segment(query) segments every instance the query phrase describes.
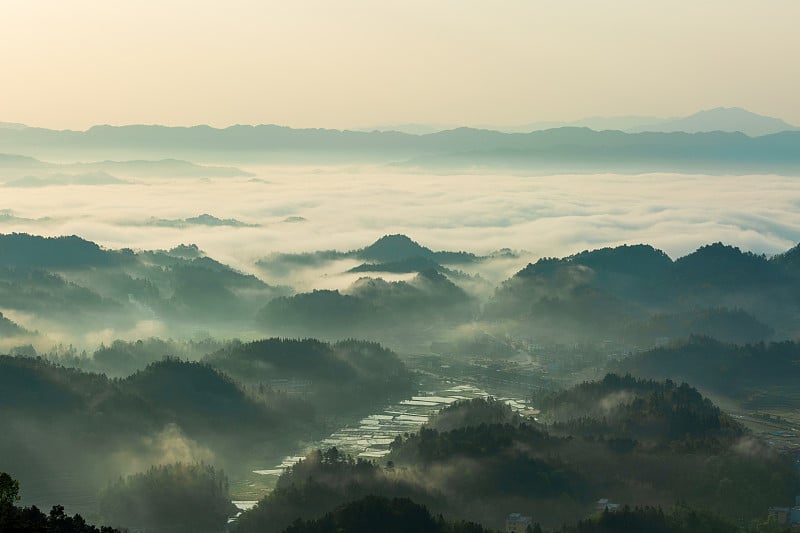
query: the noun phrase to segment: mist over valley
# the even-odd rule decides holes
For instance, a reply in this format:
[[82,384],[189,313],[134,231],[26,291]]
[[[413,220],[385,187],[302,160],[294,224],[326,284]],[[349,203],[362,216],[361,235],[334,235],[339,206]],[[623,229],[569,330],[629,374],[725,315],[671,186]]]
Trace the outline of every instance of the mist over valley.
[[800,75],[791,52],[800,49],[797,0],[733,1],[485,2],[176,1],[4,1],[0,18],[0,442],[0,533],[792,533],[800,528]]

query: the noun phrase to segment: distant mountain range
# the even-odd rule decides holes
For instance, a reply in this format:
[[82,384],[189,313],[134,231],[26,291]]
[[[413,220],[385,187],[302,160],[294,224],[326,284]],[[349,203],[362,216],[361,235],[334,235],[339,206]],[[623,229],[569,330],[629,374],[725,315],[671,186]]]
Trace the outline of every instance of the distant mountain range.
[[110,173],[118,173],[127,177],[246,177],[254,175],[236,168],[204,165],[199,165],[186,161],[174,159],[113,161],[107,160],[92,162],[55,163],[38,160],[32,157],[6,154],[0,151],[0,168],[3,174],[0,181],[5,181],[5,186],[22,187],[41,187],[51,185],[90,185],[123,184],[129,182],[117,178]]
[[[615,130],[629,133],[650,132],[680,132],[693,133],[718,131],[731,132],[740,132],[752,137],[788,131],[796,131],[800,128],[781,119],[757,114],[744,109],[735,107],[729,108],[720,107],[701,111],[685,117],[662,118],[651,116],[634,116],[590,117],[574,121],[559,121],[537,122],[508,127],[481,125],[481,129],[492,129],[508,133],[524,133],[564,127],[573,127],[588,128],[596,131]],[[459,127],[455,125],[447,126],[409,123],[403,124],[380,126],[362,130],[395,131],[418,135],[427,134]]]
[[145,225],[165,227],[183,228],[193,226],[226,227],[257,227],[258,225],[244,222],[232,218],[222,219],[206,213],[197,216],[180,219],[164,219],[152,217],[145,222]]
[[629,132],[657,131],[666,132],[682,132],[693,133],[714,131],[741,132],[752,137],[779,133],[785,131],[796,131],[800,129],[780,119],[756,114],[740,108],[717,108],[699,112],[687,117],[660,120],[656,122],[625,128]]
[[[174,167],[176,157],[198,161],[231,161],[256,163],[331,163],[370,162],[403,166],[453,169],[492,167],[516,168],[540,172],[643,172],[764,173],[800,173],[800,130],[780,120],[756,115],[740,109],[718,109],[648,125],[648,118],[635,127],[633,119],[625,119],[629,132],[614,130],[597,131],[584,127],[563,127],[525,133],[508,133],[486,129],[460,128],[422,135],[388,131],[345,131],[325,129],[296,129],[274,125],[236,126],[220,129],[207,126],[173,127],[140,125],[122,126],[96,126],[84,131],[61,131],[16,126],[0,128],[0,153],[52,158],[106,159],[111,158],[168,159]],[[79,169],[120,172],[115,166],[103,163]],[[9,165],[12,156],[1,156],[0,162]],[[731,129],[735,128],[758,135],[754,137]],[[225,172],[241,175],[241,171],[225,168]],[[27,160],[20,159],[15,162],[18,167]],[[602,127],[599,118],[592,126]]]

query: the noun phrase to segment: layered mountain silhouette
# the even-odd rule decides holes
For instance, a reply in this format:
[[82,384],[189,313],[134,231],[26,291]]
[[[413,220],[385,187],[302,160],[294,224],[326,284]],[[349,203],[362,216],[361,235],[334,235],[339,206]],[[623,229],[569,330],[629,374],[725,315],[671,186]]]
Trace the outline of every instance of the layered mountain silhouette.
[[[36,186],[60,184],[75,184],[96,185],[126,183],[112,174],[119,174],[132,177],[237,177],[252,176],[252,174],[234,167],[203,165],[173,158],[148,160],[144,159],[134,160],[107,160],[88,162],[64,163],[56,163],[45,161],[32,157],[4,153],[0,153],[0,168],[4,171],[5,177],[15,177],[5,182],[7,186]],[[0,129],[0,138],[7,131]],[[0,149],[6,145],[0,142]],[[43,147],[49,146],[45,143]]]
[[[652,246],[641,244],[588,250],[563,258],[541,258],[502,283],[488,299],[479,296],[471,278],[450,265],[492,260],[466,252],[434,251],[402,234],[385,235],[367,247],[347,252],[329,251],[269,257],[260,262],[263,269],[317,267],[341,259],[361,262],[347,272],[368,274],[344,288],[295,293],[288,287],[273,286],[206,256],[196,245],[182,245],[167,251],[108,250],[76,236],[51,238],[22,234],[0,235],[0,300],[12,316],[34,316],[70,328],[122,327],[136,320],[161,320],[173,327],[194,327],[198,324],[253,324],[270,334],[337,336],[352,335],[379,341],[401,332],[441,330],[476,320],[491,327],[502,322],[523,335],[545,339],[617,339],[628,345],[652,346],[659,339],[680,339],[692,334],[709,335],[727,342],[756,342],[777,338],[794,338],[800,332],[794,319],[800,311],[800,246],[769,258],[720,243],[709,244],[675,260]],[[384,279],[373,273],[411,274],[400,279]],[[42,329],[38,323],[22,321],[19,328]],[[4,322],[7,337],[22,332]],[[414,336],[424,343],[431,339],[425,335]]]
[[34,188],[61,185],[110,185],[127,184],[131,182],[117,178],[106,172],[100,171],[92,172],[74,174],[58,173],[47,175],[42,177],[31,175],[9,181],[5,183],[5,187],[28,188]]
[[[764,171],[775,172],[795,171],[800,168],[800,130],[778,119],[757,115],[738,108],[720,108],[701,112],[689,117],[652,122],[645,117],[638,126],[630,120],[608,125],[625,131],[596,131],[587,127],[562,127],[524,133],[505,133],[488,129],[458,128],[420,135],[389,131],[357,131],[321,129],[296,129],[274,125],[240,125],[219,129],[207,126],[177,127],[135,125],[129,126],[96,126],[84,131],[58,131],[39,128],[0,128],[0,148],[2,152],[41,156],[52,154],[89,154],[99,158],[109,154],[134,154],[138,157],[237,160],[257,162],[292,161],[373,161],[428,166],[501,165],[564,171],[598,170],[639,172],[656,170],[742,172]],[[242,175],[229,170],[228,174],[218,169],[215,175]],[[91,170],[116,171],[113,165]],[[604,129],[601,121],[593,121],[592,127]],[[16,164],[32,164],[19,159]]]

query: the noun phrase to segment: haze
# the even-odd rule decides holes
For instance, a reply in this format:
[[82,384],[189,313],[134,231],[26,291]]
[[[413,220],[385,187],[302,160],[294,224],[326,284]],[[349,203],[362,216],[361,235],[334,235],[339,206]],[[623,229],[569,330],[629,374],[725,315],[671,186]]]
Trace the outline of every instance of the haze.
[[590,116],[635,115],[678,116],[717,106],[738,106],[798,124],[800,119],[796,96],[800,91],[800,71],[791,65],[791,52],[800,49],[800,4],[792,0],[760,2],[716,0],[702,2],[622,0],[618,2],[515,0],[492,6],[477,1],[389,2],[311,0],[297,3],[237,0],[228,2],[166,0],[118,1],[11,0],[4,2],[0,28],[0,71],[3,79],[2,120],[52,128],[84,129],[96,124],[160,123],[166,125],[272,123],[301,127],[356,128],[402,123],[509,126],[539,121],[579,119]]
[[442,533],[551,532],[772,533],[800,529],[800,147],[798,1],[721,1],[373,1],[5,0],[0,15],[0,532],[300,533],[382,531]]
[[[211,256],[252,272],[254,260],[273,252],[296,253],[323,249],[354,250],[387,233],[405,233],[435,249],[470,250],[484,255],[505,246],[523,252],[514,269],[543,256],[566,255],[586,249],[626,243],[648,242],[676,257],[687,254],[703,244],[718,240],[760,253],[774,254],[794,246],[800,228],[795,212],[800,201],[800,185],[795,177],[775,176],[608,175],[520,176],[500,173],[447,175],[391,171],[383,167],[243,167],[256,173],[255,178],[169,179],[133,180],[129,183],[94,186],[3,187],[0,210],[7,210],[0,229],[48,235],[80,235],[110,248],[165,249],[194,242]],[[194,225],[178,227],[152,223],[153,219],[176,220],[206,214],[251,225],[242,227]],[[302,287],[331,281],[298,280]]]

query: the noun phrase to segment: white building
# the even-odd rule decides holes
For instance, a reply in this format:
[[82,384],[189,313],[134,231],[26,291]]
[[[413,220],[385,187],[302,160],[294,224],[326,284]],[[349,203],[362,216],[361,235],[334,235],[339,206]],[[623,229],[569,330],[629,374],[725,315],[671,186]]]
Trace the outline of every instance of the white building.
[[596,510],[602,512],[607,510],[610,512],[615,512],[619,510],[621,506],[620,504],[612,503],[606,498],[602,498],[597,501]]
[[532,525],[532,517],[528,516],[524,516],[519,513],[510,513],[506,520],[506,525],[505,529],[506,533],[527,533],[527,528]]

